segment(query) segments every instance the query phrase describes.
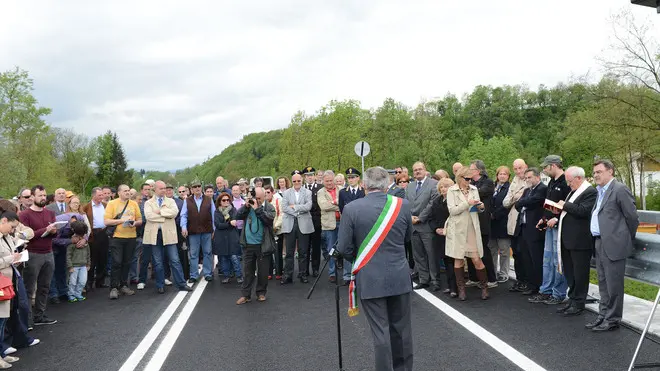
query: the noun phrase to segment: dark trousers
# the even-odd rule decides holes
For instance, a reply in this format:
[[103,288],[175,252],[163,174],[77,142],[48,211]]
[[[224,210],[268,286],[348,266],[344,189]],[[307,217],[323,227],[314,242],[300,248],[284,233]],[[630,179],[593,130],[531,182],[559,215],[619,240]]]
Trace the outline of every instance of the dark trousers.
[[92,231],[93,237],[93,243],[90,244],[90,252],[91,266],[89,272],[91,276],[88,281],[90,287],[93,281],[96,281],[95,285],[98,289],[104,282],[106,277],[106,268],[108,263],[109,239],[104,229],[95,229]]
[[406,258],[407,258],[410,269],[414,269],[415,268],[415,264],[413,256],[412,243],[411,241],[405,243],[405,248]]
[[443,259],[445,266],[445,272],[448,284],[448,288],[453,292],[456,293],[458,292],[456,280],[454,267],[454,263],[455,259],[446,255]]
[[64,297],[68,296],[67,276],[66,257],[66,248],[58,248],[53,250],[54,264],[55,264],[53,276],[51,280],[49,296],[51,298]]
[[181,233],[181,229],[178,222],[177,225],[177,233],[178,237],[177,250],[179,255],[179,259],[181,263],[185,280],[188,280],[190,277],[190,266],[189,259],[188,250],[183,250],[183,246],[185,239]]
[[375,370],[382,371],[411,371],[413,367],[413,347],[411,323],[411,293],[401,295],[370,299],[361,299],[361,306],[371,329],[375,351]]
[[595,252],[596,268],[598,276],[598,284],[600,297],[599,302],[599,312],[598,316],[603,319],[605,324],[617,324],[621,321],[623,312],[624,299],[625,264],[627,259],[623,259],[614,261],[609,259],[603,250],[601,238],[595,238]]
[[5,337],[5,350],[9,345],[18,348],[23,348],[28,347],[29,343],[33,341],[32,337],[28,336],[28,329],[30,305],[30,301],[25,288],[22,276],[16,268],[13,268],[14,275],[13,279],[15,291],[15,296],[11,302],[11,314],[7,326],[10,335],[9,338]]
[[[320,267],[321,247],[321,238],[322,232],[321,219],[320,215],[314,215],[313,213],[312,217],[315,230],[312,234],[309,235],[309,251],[307,259],[307,263],[308,267],[311,260],[311,267],[312,271],[318,271]],[[309,271],[309,268],[306,269]]]
[[569,289],[568,296],[574,306],[584,310],[586,300],[588,293],[589,284],[590,262],[592,254],[592,250],[568,250],[562,247],[561,252],[564,274],[566,278]]
[[296,246],[296,241],[298,244],[298,260],[299,272],[298,276],[308,276],[309,274],[307,260],[309,245],[310,234],[304,234],[300,232],[297,220],[294,220],[293,228],[291,232],[286,234],[286,256],[284,269],[284,273],[287,278],[292,278],[294,273],[294,261]]
[[34,307],[29,316],[29,322],[37,319],[41,319],[44,314],[46,309],[48,296],[50,289],[50,284],[54,270],[54,260],[52,252],[45,254],[31,253],[29,257],[29,261],[25,263],[23,274],[24,281],[26,290],[29,298],[34,299]]
[[252,290],[256,279],[256,295],[266,295],[268,282],[268,269],[270,261],[270,255],[263,255],[261,251],[261,245],[245,245],[243,253],[243,268],[244,280],[241,287],[242,297],[251,298]]
[[276,269],[276,275],[278,276],[282,276],[283,272],[284,262],[283,256],[284,244],[284,234],[280,234],[278,237],[277,242],[277,249],[275,254],[274,254]]
[[[495,268],[490,249],[488,245],[489,241],[489,235],[481,235],[483,250],[483,257],[481,258],[486,270],[487,274],[488,282],[497,282],[496,273],[497,272]],[[476,271],[471,259],[468,259],[468,267],[469,279],[473,281],[478,282]]]
[[516,237],[512,237],[511,240],[512,253],[514,260],[514,268],[516,275],[516,281],[522,283],[528,283],[528,278],[524,268],[523,260],[519,242],[520,238],[519,236]]
[[543,266],[543,260],[544,240],[532,239],[526,238],[524,230],[518,241],[520,248],[525,272],[527,273],[528,281],[528,285],[532,287],[529,289],[538,290],[542,284]]
[[128,276],[132,259],[136,245],[136,238],[112,238],[109,245],[112,256],[111,285],[111,288],[119,288],[124,286],[128,286]]

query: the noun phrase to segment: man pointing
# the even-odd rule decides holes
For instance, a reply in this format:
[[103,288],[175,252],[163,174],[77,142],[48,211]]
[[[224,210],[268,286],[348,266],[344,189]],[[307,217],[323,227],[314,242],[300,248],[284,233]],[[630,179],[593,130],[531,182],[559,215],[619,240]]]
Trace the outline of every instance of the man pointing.
[[382,371],[397,370],[412,370],[413,358],[411,320],[411,284],[408,265],[405,254],[405,244],[412,239],[412,224],[410,207],[407,200],[387,195],[389,181],[387,171],[381,167],[368,168],[364,175],[364,186],[367,193],[365,197],[354,201],[344,207],[339,230],[338,252],[353,263],[351,282],[349,288],[349,315],[356,315],[358,311],[356,299],[360,297],[361,305],[371,329],[375,348],[376,370]]

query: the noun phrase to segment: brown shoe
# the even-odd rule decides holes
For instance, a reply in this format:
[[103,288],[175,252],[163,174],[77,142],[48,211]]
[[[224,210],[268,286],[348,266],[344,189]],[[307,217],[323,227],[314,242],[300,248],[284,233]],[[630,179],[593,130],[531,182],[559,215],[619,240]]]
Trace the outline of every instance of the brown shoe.
[[478,278],[480,283],[481,293],[481,299],[486,301],[489,297],[488,290],[488,283],[486,269],[484,268],[480,270],[476,270],[476,274]]
[[456,282],[458,290],[458,296],[459,300],[464,301],[466,300],[465,283],[464,268],[462,267],[460,268],[454,268],[456,280]]
[[336,283],[337,281],[336,277],[334,276],[330,276],[329,278],[329,282],[332,283]]
[[266,301],[266,296],[264,295],[259,295],[259,297],[258,297],[257,301],[262,302]]
[[237,300],[236,305],[240,305],[245,304],[251,301],[250,300],[250,299],[246,297],[241,297]]

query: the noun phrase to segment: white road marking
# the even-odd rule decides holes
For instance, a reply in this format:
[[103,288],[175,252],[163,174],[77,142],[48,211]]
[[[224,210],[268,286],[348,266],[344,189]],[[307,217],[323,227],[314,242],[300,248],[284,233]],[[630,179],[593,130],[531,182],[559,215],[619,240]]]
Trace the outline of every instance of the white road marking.
[[545,371],[545,369],[491,333],[432,294],[426,290],[414,290],[417,294],[451,318],[483,341],[523,370]]
[[208,282],[202,279],[198,284],[191,297],[185,305],[178,317],[165,336],[154,354],[144,370],[147,371],[159,371],[168,355],[191,315],[195,307],[199,301],[204,290],[208,283]]
[[179,292],[154,325],[122,366],[119,371],[132,371],[136,368],[148,351],[153,343],[157,338],[183,301],[187,293],[188,292]]

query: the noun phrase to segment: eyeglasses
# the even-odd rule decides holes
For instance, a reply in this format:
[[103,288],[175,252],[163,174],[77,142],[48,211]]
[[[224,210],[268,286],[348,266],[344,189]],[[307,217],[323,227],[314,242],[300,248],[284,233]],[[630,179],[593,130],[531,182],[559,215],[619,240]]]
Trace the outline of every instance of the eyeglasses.
[[221,199],[221,202],[228,202],[231,200],[227,199]]
[[301,180],[293,180],[292,183],[300,183],[303,181]]
[[20,196],[24,199],[28,199],[33,196],[29,195],[27,196]]
[[191,187],[194,189],[197,188],[201,188],[201,185],[196,185]]

